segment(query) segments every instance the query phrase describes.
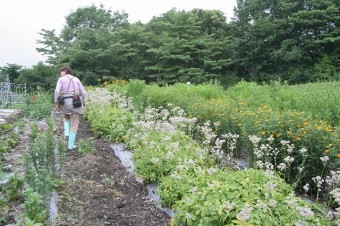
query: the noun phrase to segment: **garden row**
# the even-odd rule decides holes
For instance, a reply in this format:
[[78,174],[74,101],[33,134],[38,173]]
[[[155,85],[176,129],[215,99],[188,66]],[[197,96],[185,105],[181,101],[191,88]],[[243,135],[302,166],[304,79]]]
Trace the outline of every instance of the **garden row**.
[[[236,145],[240,136],[235,133],[221,133],[222,123],[208,121],[200,124],[198,120],[176,106],[165,102],[164,106],[150,107],[142,107],[132,98],[125,97],[114,92],[109,92],[105,89],[95,89],[88,92],[88,103],[85,116],[98,136],[114,141],[124,141],[128,147],[133,150],[137,175],[147,183],[154,182],[160,185],[158,190],[163,206],[174,208],[175,214],[171,224],[176,225],[183,223],[187,225],[265,225],[299,225],[312,224],[331,225],[339,219],[339,208],[328,212],[322,206],[305,201],[293,195],[293,186],[286,183],[276,171],[281,163],[286,163],[285,173],[290,175],[291,165],[291,156],[287,155],[275,165],[271,163],[271,156],[276,148],[270,146],[274,144],[273,136],[267,135],[265,139],[253,135],[248,137],[254,155],[254,164],[262,158],[264,167],[255,164],[254,168],[246,170],[236,170],[230,165],[226,164],[221,167],[221,162],[230,160],[236,149]],[[287,141],[282,143],[280,148],[289,154],[294,152],[301,157],[300,167],[306,160],[306,149],[295,147]],[[331,191],[327,208],[338,205],[339,200],[335,198],[338,193],[334,187],[339,181],[339,172],[332,172],[334,184],[328,187]],[[143,96],[144,87],[137,83],[133,89],[126,89],[132,93]],[[143,100],[148,103],[159,98],[153,99],[152,95]],[[158,89],[157,86],[150,89]],[[122,90],[125,88],[117,87]]]
[[[55,138],[54,133],[54,125],[51,116],[51,111],[52,107],[47,94],[43,94],[34,100],[29,97],[24,105],[18,107],[22,110],[22,117],[17,117],[8,123],[1,125],[0,154],[0,164],[2,167],[11,166],[10,173],[3,172],[3,167],[0,171],[1,179],[6,178],[0,186],[0,225],[6,225],[10,224],[17,225],[33,225],[35,226],[44,225],[51,220],[50,205],[51,192],[55,191],[62,181],[60,180],[55,167],[57,163],[57,157],[61,161],[64,152],[62,148],[61,141]],[[14,157],[18,158],[15,166],[9,163]],[[55,154],[56,147],[60,151],[58,155]],[[17,147],[20,142],[22,147]]]
[[[248,135],[254,135],[264,140],[269,137],[273,138],[270,146],[274,149],[281,150],[283,141],[288,141],[296,150],[307,149],[307,157],[302,157],[299,152],[295,153],[286,152],[286,147],[270,159],[275,170],[279,170],[278,164],[288,157],[295,160],[289,163],[290,167],[289,172],[283,172],[285,180],[291,184],[296,184],[296,188],[301,191],[306,184],[310,184],[309,195],[315,196],[320,192],[315,177],[325,178],[332,171],[340,169],[340,105],[335,103],[340,103],[340,87],[339,82],[329,83],[319,83],[296,86],[290,86],[276,82],[262,86],[246,82],[241,82],[227,90],[216,84],[207,84],[194,86],[186,84],[176,84],[172,86],[160,87],[153,85],[145,85],[144,81],[133,80],[128,83],[116,83],[111,86],[107,86],[108,90],[114,90],[132,97],[134,106],[141,111],[149,106],[156,108],[161,107],[167,108],[168,104],[172,103],[184,110],[190,118],[196,118],[198,124],[202,125],[209,120],[219,136],[229,133],[236,134],[240,136],[236,150],[248,150],[252,160],[256,159],[253,150],[253,143],[248,139]],[[297,183],[295,175],[299,174],[303,166],[303,171]]]

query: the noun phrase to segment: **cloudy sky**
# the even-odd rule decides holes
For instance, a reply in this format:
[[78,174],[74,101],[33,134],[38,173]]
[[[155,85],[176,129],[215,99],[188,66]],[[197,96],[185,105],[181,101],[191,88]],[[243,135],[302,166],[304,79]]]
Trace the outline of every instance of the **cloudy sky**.
[[38,33],[43,29],[51,30],[55,28],[57,35],[65,24],[65,17],[78,8],[86,6],[103,4],[105,9],[110,9],[113,11],[123,11],[127,12],[131,23],[138,21],[146,24],[154,16],[159,16],[173,8],[188,11],[194,8],[209,9],[218,9],[224,12],[227,18],[233,17],[233,9],[236,4],[236,0],[0,0],[0,68],[9,64],[17,64],[29,68],[40,61],[44,62],[46,58],[36,51],[37,46],[36,41],[42,38]]

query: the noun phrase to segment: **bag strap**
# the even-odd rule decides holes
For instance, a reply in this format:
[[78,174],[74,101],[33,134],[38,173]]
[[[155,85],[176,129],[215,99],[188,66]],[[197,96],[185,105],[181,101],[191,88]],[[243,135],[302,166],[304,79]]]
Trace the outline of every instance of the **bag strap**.
[[75,88],[73,80],[72,80],[74,77],[72,77],[72,79],[71,80],[73,85],[74,91],[74,97],[76,95],[75,90]]
[[[70,79],[66,93],[67,92],[68,92],[70,86],[71,80],[73,84],[73,79],[74,77],[71,78],[68,79]],[[73,86],[74,88],[74,83]]]
[[[74,77],[70,78],[67,76],[66,77],[70,79],[68,86],[67,91],[66,89],[66,94],[68,91],[70,86],[70,82],[71,82],[73,78]],[[60,92],[60,96],[63,96],[63,94],[64,93]],[[60,89],[61,91],[63,90],[61,89]]]

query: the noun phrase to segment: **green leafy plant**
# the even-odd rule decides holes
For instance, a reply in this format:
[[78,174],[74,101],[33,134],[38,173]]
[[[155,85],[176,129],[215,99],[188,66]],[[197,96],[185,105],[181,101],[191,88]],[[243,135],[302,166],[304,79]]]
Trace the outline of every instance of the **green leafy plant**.
[[[131,125],[133,116],[131,112],[123,111],[115,107],[108,105],[98,105],[94,105],[88,106],[87,110],[85,114],[86,119],[91,122],[91,126],[95,134],[108,140],[117,142],[124,141],[128,129]],[[98,118],[98,112],[102,115]]]
[[[182,165],[187,161],[191,161],[195,164],[201,166],[209,166],[213,164],[213,160],[208,157],[208,153],[200,148],[196,143],[190,141],[189,137],[182,132],[178,131],[177,133],[173,134],[165,132],[155,131],[144,131],[143,138],[143,145],[139,147],[135,146],[133,159],[135,164],[137,174],[147,182],[158,182],[165,176],[170,175],[177,166]],[[166,140],[168,142],[162,142]]]
[[52,107],[51,94],[47,92],[41,92],[40,94],[36,96],[36,100],[32,102],[32,96],[27,96],[26,103],[23,107],[24,112],[29,118],[37,120],[50,116]]
[[22,199],[23,198],[22,191],[24,185],[24,181],[23,179],[16,176],[10,178],[8,183],[5,187],[5,192],[9,201],[13,201]]
[[14,126],[13,124],[9,123],[3,123],[5,124],[0,124],[0,131],[7,131],[11,130]]
[[[330,225],[330,223],[325,215],[319,211],[318,207],[292,195],[292,188],[280,178],[274,175],[268,175],[263,171],[254,169],[233,172],[216,170],[212,171],[208,169],[206,170],[200,170],[195,174],[189,174],[178,172],[177,179],[170,179],[173,183],[180,184],[191,182],[196,186],[181,187],[187,189],[180,192],[184,195],[172,205],[176,213],[170,225],[175,226],[183,224],[190,226],[197,225],[207,226],[232,225],[277,225],[277,217],[280,216],[280,224],[285,225],[293,225],[298,222],[309,225],[314,225],[319,222],[323,225]],[[171,197],[172,189],[168,187],[167,191]],[[173,188],[181,188],[178,184]],[[164,190],[161,194],[167,196]]]
[[102,180],[102,183],[107,187],[112,188],[115,184],[114,180],[113,180],[106,175],[107,174],[104,174],[100,175],[100,176]]
[[94,146],[94,138],[92,137],[84,139],[79,139],[78,144],[79,147],[78,152],[81,155],[86,155],[88,153],[92,153],[96,151],[96,150]]
[[4,194],[3,196],[1,192],[0,194],[0,223],[4,223],[5,221],[5,216],[7,215],[9,208],[8,203],[4,196]]
[[47,215],[47,213],[43,200],[43,196],[36,192],[35,192],[31,189],[27,189],[25,192],[24,211],[23,216],[28,218],[32,221],[39,223],[44,223],[46,219]]
[[52,184],[53,181],[57,176],[54,169],[56,161],[56,156],[54,152],[56,145],[60,146],[60,142],[55,142],[54,138],[53,129],[53,124],[50,118],[46,118],[47,126],[47,131],[42,132],[37,129],[36,123],[31,126],[33,126],[32,133],[29,138],[29,147],[28,152],[25,153],[24,158],[24,165],[26,177],[26,182],[40,194],[44,194],[53,190],[55,188]]
[[13,225],[16,226],[23,226],[21,225],[30,226],[43,226],[43,224],[41,223],[35,223],[35,220],[31,220],[30,218],[26,217],[23,219],[19,220],[19,222]]

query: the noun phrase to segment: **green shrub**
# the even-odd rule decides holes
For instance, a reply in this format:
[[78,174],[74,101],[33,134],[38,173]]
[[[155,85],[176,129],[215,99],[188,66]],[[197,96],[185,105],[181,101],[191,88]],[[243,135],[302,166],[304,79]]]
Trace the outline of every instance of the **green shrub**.
[[132,123],[133,116],[131,112],[123,111],[115,107],[109,105],[93,104],[88,106],[84,115],[85,118],[90,121],[92,129],[97,136],[109,140],[117,142],[124,141],[127,132]]
[[172,183],[172,187],[163,187],[162,197],[168,197],[179,188],[187,190],[180,191],[183,194],[180,200],[176,201],[173,207],[175,211],[175,216],[172,220],[171,225],[175,226],[184,224],[188,226],[195,225],[207,226],[232,225],[293,225],[299,223],[306,225],[331,225],[325,215],[315,206],[299,198],[292,196],[292,188],[278,177],[273,175],[268,175],[261,171],[252,169],[234,172],[215,170],[214,172],[208,169],[198,171],[194,174],[189,174],[185,172],[178,172],[177,177],[169,177],[165,180],[168,185]]

